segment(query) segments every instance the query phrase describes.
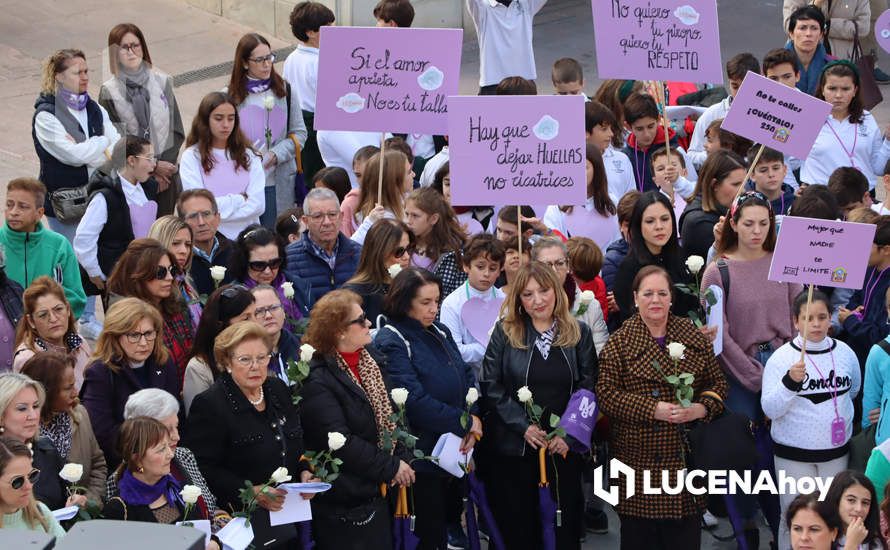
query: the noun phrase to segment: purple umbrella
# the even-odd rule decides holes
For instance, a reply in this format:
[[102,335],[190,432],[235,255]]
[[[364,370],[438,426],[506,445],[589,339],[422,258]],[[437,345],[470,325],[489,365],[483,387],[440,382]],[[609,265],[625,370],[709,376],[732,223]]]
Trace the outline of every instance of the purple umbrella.
[[415,550],[419,544],[419,539],[413,532],[413,517],[409,512],[407,493],[407,487],[400,487],[397,499],[397,503],[393,523],[393,536],[394,550]]
[[478,524],[476,516],[476,507],[485,521],[488,529],[489,539],[489,549],[498,550],[505,550],[505,545],[496,524],[488,503],[484,486],[476,476],[474,472],[469,472],[466,478],[467,495],[466,502],[466,520],[470,550],[480,550],[481,546]]
[[298,522],[297,525],[302,550],[311,550],[315,546],[312,538],[311,521],[306,521],[302,522]]
[[546,447],[541,447],[538,452],[539,456],[539,473],[540,477],[539,486],[539,506],[542,524],[542,550],[555,550],[556,546],[556,542],[555,529],[559,513],[557,505],[552,496],[549,483],[547,479],[545,455],[546,451]]

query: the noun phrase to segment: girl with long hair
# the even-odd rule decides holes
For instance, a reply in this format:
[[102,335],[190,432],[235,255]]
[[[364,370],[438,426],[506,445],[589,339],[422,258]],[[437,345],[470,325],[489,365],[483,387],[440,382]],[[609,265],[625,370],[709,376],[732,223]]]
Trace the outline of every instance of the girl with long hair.
[[[367,233],[373,223],[382,218],[404,219],[405,215],[404,197],[413,187],[413,174],[410,163],[404,153],[394,150],[384,151],[383,159],[384,167],[382,181],[382,185],[378,185],[381,159],[380,153],[376,153],[368,159],[363,168],[358,205],[354,217],[358,225],[350,237],[361,245],[364,241]],[[381,201],[378,205],[378,188],[383,188],[379,195]]]
[[458,221],[452,209],[438,192],[430,188],[420,188],[409,193],[405,203],[406,224],[414,234],[416,239],[415,248],[411,261],[413,265],[433,272],[442,281],[442,297],[446,297],[466,280],[467,275],[461,267],[460,253],[465,244],[467,236]]

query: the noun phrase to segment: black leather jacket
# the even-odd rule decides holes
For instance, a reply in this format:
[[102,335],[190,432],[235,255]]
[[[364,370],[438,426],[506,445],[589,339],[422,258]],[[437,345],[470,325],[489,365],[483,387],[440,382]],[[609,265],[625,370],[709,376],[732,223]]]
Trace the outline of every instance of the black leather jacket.
[[[518,349],[511,346],[502,328],[502,321],[498,321],[492,333],[482,365],[480,384],[482,396],[480,402],[482,406],[484,439],[485,446],[494,452],[509,456],[523,456],[526,451],[524,434],[530,424],[524,407],[518,400],[516,391],[526,384],[536,333],[528,320],[526,328],[526,349]],[[573,348],[552,348],[551,353],[558,351],[564,355],[572,371],[574,379],[572,393],[581,388],[594,391],[598,369],[598,362],[590,328],[580,321],[581,338]]]

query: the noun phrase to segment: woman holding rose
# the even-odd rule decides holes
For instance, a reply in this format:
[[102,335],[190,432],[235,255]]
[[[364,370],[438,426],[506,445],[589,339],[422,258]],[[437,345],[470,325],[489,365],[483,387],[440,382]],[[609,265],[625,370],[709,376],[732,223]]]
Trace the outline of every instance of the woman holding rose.
[[[666,270],[657,266],[645,266],[635,277],[632,284],[633,299],[638,312],[624,323],[610,338],[599,358],[599,379],[596,386],[596,394],[602,411],[611,421],[611,455],[635,470],[637,487],[643,486],[643,470],[678,471],[687,467],[685,444],[679,425],[699,420],[708,422],[722,413],[726,390],[726,383],[714,356],[711,342],[689,320],[670,313],[673,284]],[[703,498],[685,491],[677,495],[649,495],[638,493],[629,498],[620,490],[617,512],[621,520],[621,549],[697,550],[700,546],[700,522],[705,503]],[[694,375],[692,404],[685,408],[672,400],[676,389],[666,381],[665,375],[687,373]],[[672,486],[676,486],[677,479],[670,479]]]
[[[502,531],[507,549],[541,549],[541,522],[538,515],[539,450],[547,449],[548,478],[559,482],[552,484],[562,511],[562,522],[556,528],[556,549],[577,549],[584,529],[581,516],[583,498],[581,490],[582,457],[569,447],[569,439],[560,435],[548,435],[552,428],[548,421],[551,414],[562,416],[573,394],[580,389],[593,390],[597,375],[597,356],[591,329],[584,323],[579,323],[570,311],[569,300],[559,276],[555,270],[544,263],[533,261],[519,271],[504,302],[502,319],[496,323],[482,363],[481,386],[485,430],[488,435],[484,444],[490,466],[485,473],[492,510],[498,525],[505,527]],[[527,413],[529,399],[543,408],[542,423],[533,422]],[[592,441],[578,441],[588,449]]]

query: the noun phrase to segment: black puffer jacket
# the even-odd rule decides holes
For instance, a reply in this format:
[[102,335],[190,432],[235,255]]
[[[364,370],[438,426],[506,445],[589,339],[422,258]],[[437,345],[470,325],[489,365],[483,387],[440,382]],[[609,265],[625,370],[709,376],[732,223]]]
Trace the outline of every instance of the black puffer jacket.
[[[526,446],[524,435],[530,423],[524,407],[518,400],[517,389],[527,385],[527,377],[536,335],[529,320],[526,324],[526,350],[512,347],[502,327],[502,321],[498,321],[492,333],[482,365],[482,372],[480,381],[484,439],[486,447],[499,454],[510,456],[520,456],[525,454]],[[579,389],[594,390],[598,371],[598,361],[590,328],[585,323],[579,323],[581,334],[579,342],[572,348],[551,347],[551,353],[558,351],[563,354],[573,373],[572,394]]]
[[[379,494],[379,484],[391,482],[398,470],[400,458],[382,450],[377,446],[378,430],[372,406],[363,389],[354,382],[347,372],[338,366],[334,356],[323,356],[317,353],[310,364],[310,373],[301,391],[301,417],[307,449],[318,450],[327,449],[328,432],[338,432],[347,436],[345,445],[335,453],[343,461],[339,477],[334,481],[332,489],[317,496],[312,505],[342,511],[364,504]],[[369,345],[367,350],[380,368],[385,373],[384,358]]]

